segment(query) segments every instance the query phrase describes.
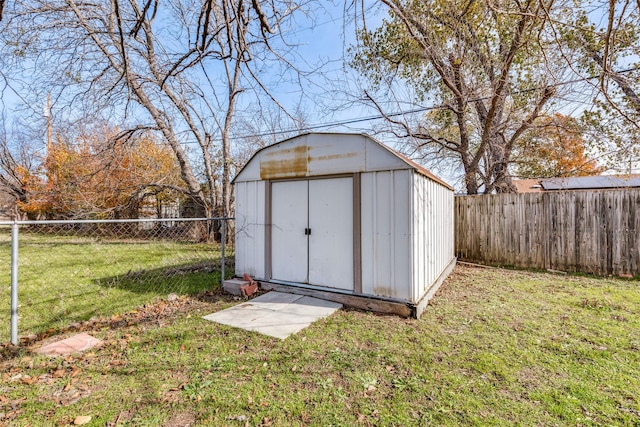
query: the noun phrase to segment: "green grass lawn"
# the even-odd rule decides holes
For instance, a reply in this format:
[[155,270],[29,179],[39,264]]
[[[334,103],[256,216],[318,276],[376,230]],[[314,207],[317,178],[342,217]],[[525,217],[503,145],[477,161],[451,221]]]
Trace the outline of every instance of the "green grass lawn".
[[90,415],[92,426],[227,426],[323,426],[524,425],[539,426],[562,425],[640,425],[640,287],[638,282],[458,266],[419,321],[344,309],[283,341],[202,320],[201,316],[237,303],[222,295],[182,299],[130,314],[131,319],[141,319],[126,327],[108,323],[91,325],[90,333],[106,342],[103,347],[81,356],[53,359],[35,355],[24,349],[5,360],[0,385],[0,410],[8,425],[28,426],[70,425],[76,416]]
[[[85,237],[35,234],[21,231],[19,235],[19,335],[23,336],[58,328],[96,316],[107,316],[124,312],[172,293],[191,294],[216,287],[220,281],[220,249],[218,244],[205,244],[170,241],[129,240],[122,241]],[[0,303],[5,309],[0,310],[0,343],[9,341],[10,271],[11,247],[10,236],[6,228],[0,236],[0,281],[3,285],[0,294]]]

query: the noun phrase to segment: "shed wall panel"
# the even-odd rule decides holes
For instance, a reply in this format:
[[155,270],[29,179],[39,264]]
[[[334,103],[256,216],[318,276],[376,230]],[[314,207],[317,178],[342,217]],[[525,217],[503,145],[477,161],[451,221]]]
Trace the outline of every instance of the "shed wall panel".
[[[305,136],[298,139],[283,142],[259,152],[256,158],[252,159],[249,164],[259,164],[259,176],[254,176],[255,172],[255,166],[250,170],[251,174],[250,179],[271,179],[294,178],[303,178],[308,176],[308,147],[306,143],[307,137]],[[243,170],[240,176],[249,176],[249,171]]]
[[408,299],[410,295],[411,272],[410,267],[410,218],[409,211],[410,189],[412,170],[377,172],[361,174],[361,223],[362,249],[362,290],[364,294],[401,299]]
[[412,258],[413,282],[411,298],[413,302],[419,301],[426,292],[446,268],[454,257],[454,247],[453,240],[454,232],[453,209],[453,192],[437,183],[418,174],[413,174],[412,226]]
[[236,275],[241,276],[245,273],[257,278],[266,278],[265,259],[265,197],[266,181],[249,181],[235,184],[236,219],[235,250],[235,267]]

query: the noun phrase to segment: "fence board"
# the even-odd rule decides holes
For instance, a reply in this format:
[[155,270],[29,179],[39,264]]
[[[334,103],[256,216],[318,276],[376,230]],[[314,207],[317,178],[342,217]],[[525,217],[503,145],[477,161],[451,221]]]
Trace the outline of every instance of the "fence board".
[[462,260],[497,265],[509,265],[527,268],[538,268],[590,273],[598,275],[640,275],[640,188],[585,191],[571,191],[473,196],[458,196],[455,200],[455,236],[457,257]]

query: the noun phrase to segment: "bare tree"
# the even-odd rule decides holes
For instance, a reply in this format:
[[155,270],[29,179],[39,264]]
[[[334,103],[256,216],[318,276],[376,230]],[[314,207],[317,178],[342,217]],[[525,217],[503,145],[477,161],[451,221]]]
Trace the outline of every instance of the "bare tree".
[[[278,53],[276,48],[283,45],[281,27],[301,6],[292,0],[251,1],[237,0],[105,0],[94,2],[79,0],[17,0],[5,12],[4,28],[0,37],[4,38],[3,68],[29,72],[33,87],[53,92],[56,107],[72,116],[106,115],[134,123],[120,135],[146,131],[157,131],[170,146],[179,164],[185,192],[195,203],[197,216],[212,214],[217,202],[215,180],[221,180],[222,194],[219,215],[230,215],[230,132],[242,93],[273,99],[258,69],[276,61],[288,67],[285,56]],[[217,164],[221,164],[222,172],[218,178]],[[219,163],[216,157],[218,151],[222,155]]]
[[[376,30],[363,29],[360,34],[360,42],[352,63],[371,80],[373,91],[366,91],[365,96],[398,128],[397,136],[414,139],[433,152],[454,154],[464,170],[464,186],[469,194],[513,191],[509,168],[517,141],[526,133],[556,93],[553,80],[555,71],[551,52],[546,52],[546,28],[552,2],[530,0],[499,2],[466,0],[452,1],[435,0],[420,2],[401,0],[383,0],[390,17]],[[414,106],[425,101],[430,104],[416,126],[412,124],[405,117],[387,115],[389,99],[379,92],[392,93],[400,85],[412,87],[415,95]]]
[[[588,140],[595,141],[591,148],[599,155],[600,163],[617,170],[630,170],[640,159],[640,152],[637,141],[640,136],[640,36],[637,29],[640,24],[640,4],[635,0],[603,0],[591,2],[565,2],[557,6],[564,11],[554,19],[549,19],[550,30],[554,37],[554,47],[573,74],[571,80],[575,89],[574,102],[581,104],[582,124],[590,135]],[[621,167],[623,163],[630,166]]]

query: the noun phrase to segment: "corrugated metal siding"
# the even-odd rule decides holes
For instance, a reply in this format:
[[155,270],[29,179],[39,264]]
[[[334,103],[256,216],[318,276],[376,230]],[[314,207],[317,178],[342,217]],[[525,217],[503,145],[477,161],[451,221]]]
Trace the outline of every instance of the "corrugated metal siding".
[[454,257],[454,237],[453,192],[439,184],[418,174],[413,174],[412,227],[412,267],[413,271],[411,301],[418,302],[424,294],[441,274]]
[[[265,223],[267,216],[265,199],[267,180],[276,183],[281,179],[303,179],[355,173],[360,175],[360,204],[360,243],[361,264],[353,276],[362,280],[362,294],[396,299],[417,303],[454,258],[453,231],[453,192],[447,186],[428,178],[429,174],[412,162],[392,152],[376,141],[361,135],[321,135],[309,134],[281,142],[258,152],[236,178],[236,274],[248,273],[259,279],[269,279],[273,265],[265,265],[266,259],[278,255],[265,246],[267,231]],[[341,221],[333,215],[326,216],[332,221]],[[351,236],[350,231],[342,229],[339,233]],[[329,287],[334,280],[329,278],[330,283],[317,281]],[[341,256],[347,261],[350,256]]]
[[361,211],[362,267],[362,292],[366,294],[407,300],[410,296],[411,273],[410,240],[410,210],[411,170],[365,173],[361,175]]
[[266,278],[265,259],[265,197],[266,181],[249,181],[235,183],[236,224],[235,247],[235,265],[236,275],[242,276],[245,272],[256,278]]

